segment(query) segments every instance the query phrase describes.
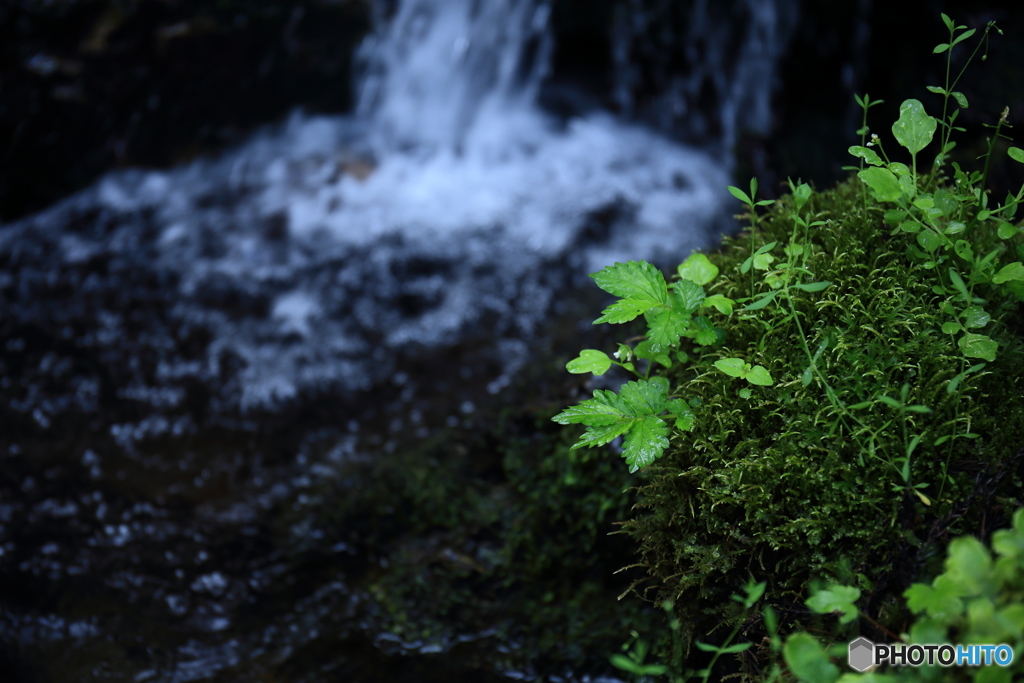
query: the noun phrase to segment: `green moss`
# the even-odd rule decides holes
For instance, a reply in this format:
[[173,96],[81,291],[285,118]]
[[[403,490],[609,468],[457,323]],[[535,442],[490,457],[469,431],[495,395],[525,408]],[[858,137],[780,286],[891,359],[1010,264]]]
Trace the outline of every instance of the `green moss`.
[[[928,406],[930,413],[904,413],[878,402],[857,412],[858,424],[838,411],[817,377],[806,386],[800,379],[809,362],[791,311],[785,304],[730,316],[723,346],[691,349],[699,362],[674,368],[666,374],[696,406],[695,431],[676,434],[650,480],[640,488],[638,512],[624,527],[636,541],[652,581],[636,589],[658,600],[673,600],[683,627],[683,650],[730,619],[724,607],[750,576],[768,582],[767,600],[779,606],[799,604],[809,582],[817,576],[858,583],[877,606],[904,590],[941,538],[986,524],[991,528],[1006,511],[974,497],[979,470],[996,479],[989,494],[1018,496],[1013,477],[994,474],[1024,443],[1024,346],[1010,325],[1019,325],[1019,302],[990,293],[986,307],[996,322],[989,334],[1000,344],[997,360],[964,380],[959,392],[946,391],[950,380],[970,366],[951,336],[940,332],[944,318],[932,286],[935,275],[907,256],[908,235],[891,235],[878,204],[865,202],[863,186],[855,179],[812,197],[804,211],[808,221],[827,221],[808,235],[813,247],[806,264],[815,279],[833,284],[817,294],[790,290],[810,352],[822,351],[817,366],[841,404],[849,406],[885,395],[899,400],[904,384],[910,389],[904,403]],[[751,278],[739,268],[751,252],[751,235],[726,239],[721,250],[709,256],[722,275],[708,293],[740,299],[751,295]],[[795,209],[789,197],[758,222],[753,248],[778,240],[777,254],[791,239]],[[776,386],[755,388],[713,369],[712,361],[734,356],[769,369]],[[899,475],[907,445],[914,435],[922,436],[911,460],[911,484],[926,484],[918,498]],[[937,437],[957,433],[978,433],[977,439],[955,438],[935,447]],[[976,235],[977,246],[992,246],[995,235]],[[748,399],[739,395],[744,387],[753,391]]]

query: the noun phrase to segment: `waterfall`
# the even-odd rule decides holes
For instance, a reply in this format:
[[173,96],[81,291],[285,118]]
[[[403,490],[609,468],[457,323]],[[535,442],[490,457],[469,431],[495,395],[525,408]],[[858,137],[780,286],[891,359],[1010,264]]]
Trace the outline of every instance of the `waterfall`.
[[525,112],[532,107],[542,80],[548,71],[552,42],[547,26],[550,4],[533,0],[452,0],[448,2],[409,0],[401,4],[392,18],[386,21],[381,3],[375,5],[379,32],[365,41],[358,56],[362,64],[357,112],[360,117],[374,121],[375,146],[381,151],[425,146],[430,150],[463,148],[499,112]]
[[[471,339],[500,342],[505,371],[489,385],[497,392],[526,357],[525,341],[567,282],[618,260],[648,258],[667,266],[691,249],[712,244],[722,223],[726,164],[603,112],[557,122],[536,106],[537,92],[549,67],[552,48],[549,0],[403,0],[391,13],[377,5],[377,28],[359,50],[360,86],[357,111],[352,116],[312,117],[296,112],[285,125],[260,133],[231,152],[167,171],[126,170],[109,174],[91,189],[0,232],[0,251],[42,240],[39,261],[19,261],[18,280],[34,269],[44,282],[52,271],[81,269],[94,258],[123,260],[165,282],[158,316],[209,338],[199,357],[154,338],[110,355],[129,365],[151,345],[160,345],[158,377],[137,379],[139,396],[199,382],[210,389],[211,409],[230,411],[272,406],[311,393],[362,390],[391,376],[398,353],[423,352]],[[123,328],[125,314],[87,290],[72,304],[96,312],[87,324]],[[26,320],[51,316],[28,296],[19,310]],[[104,331],[95,338],[116,340],[116,334]]]

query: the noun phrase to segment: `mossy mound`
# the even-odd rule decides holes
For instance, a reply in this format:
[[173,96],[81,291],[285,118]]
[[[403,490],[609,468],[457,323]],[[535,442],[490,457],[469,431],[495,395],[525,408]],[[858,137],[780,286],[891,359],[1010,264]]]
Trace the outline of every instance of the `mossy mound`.
[[[727,333],[722,346],[692,349],[698,361],[667,372],[697,413],[694,431],[674,434],[670,447],[639,492],[638,514],[624,526],[639,543],[642,562],[654,580],[637,589],[660,601],[673,600],[683,628],[682,652],[688,652],[694,639],[714,642],[725,634],[714,630],[738,616],[740,607],[729,599],[751,577],[768,583],[766,598],[791,623],[807,612],[802,603],[809,583],[819,577],[861,587],[863,612],[875,618],[937,556],[950,533],[985,532],[1003,524],[1019,501],[1020,489],[1016,464],[1024,444],[1024,348],[1020,336],[1020,302],[1009,293],[976,289],[992,319],[984,331],[999,344],[996,360],[961,378],[957,391],[949,391],[951,380],[981,361],[964,357],[955,336],[940,331],[948,317],[938,308],[945,298],[933,290],[939,268],[928,270],[907,252],[913,236],[893,233],[883,220],[884,207],[867,198],[863,187],[855,178],[830,191],[813,195],[802,212],[806,222],[825,221],[806,233],[794,230],[795,203],[786,197],[750,232],[725,240],[722,250],[708,256],[722,273],[707,293],[740,299],[771,290],[771,273],[740,270],[752,250],[777,240],[776,255],[795,240],[811,248],[804,264],[816,280],[832,283],[819,293],[790,289],[760,311],[737,310],[720,326]],[[713,361],[734,356],[769,369],[775,386],[752,386],[715,369]],[[981,254],[1001,243],[993,234],[971,234]],[[757,643],[763,635],[758,621],[751,621],[740,635]],[[883,396],[903,405],[926,408],[900,409],[877,400]],[[818,373],[805,373],[814,354]]]

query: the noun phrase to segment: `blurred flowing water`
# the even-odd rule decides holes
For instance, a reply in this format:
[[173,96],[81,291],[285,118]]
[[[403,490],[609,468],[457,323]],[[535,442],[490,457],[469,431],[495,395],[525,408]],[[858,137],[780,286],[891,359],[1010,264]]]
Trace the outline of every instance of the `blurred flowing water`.
[[[476,407],[499,396],[537,357],[538,340],[559,325],[575,332],[580,315],[567,304],[586,274],[618,259],[649,258],[664,264],[712,241],[722,227],[727,163],[600,112],[559,120],[534,105],[551,56],[548,1],[403,0],[390,14],[380,4],[377,31],[360,49],[361,91],[357,113],[346,117],[294,116],[231,152],[168,171],[122,170],[40,214],[0,228],[0,463],[0,666],[24,681],[338,680],[420,679],[394,665],[394,653],[444,654],[461,643],[482,642],[478,660],[509,646],[489,641],[495,625],[472,623],[431,641],[404,639],[389,626],[365,578],[388,569],[388,553],[330,523],[331,495],[368,489],[372,468],[446,428],[472,427]],[[488,548],[425,541],[435,554],[480,567]],[[528,666],[473,665],[494,675],[534,677]],[[439,681],[460,675],[438,664]],[[377,517],[345,521],[377,528]]]

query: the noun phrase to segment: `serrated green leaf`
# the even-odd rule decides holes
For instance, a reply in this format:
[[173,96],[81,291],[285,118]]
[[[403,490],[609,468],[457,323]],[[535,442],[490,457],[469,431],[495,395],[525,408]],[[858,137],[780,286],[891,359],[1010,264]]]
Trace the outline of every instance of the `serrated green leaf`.
[[917,99],[907,99],[901,105],[899,118],[892,126],[893,133],[899,143],[913,154],[916,154],[926,147],[931,141],[937,125],[936,120],[925,112],[923,105]]
[[573,446],[572,450],[583,447],[588,447],[604,446],[631,429],[637,420],[630,418],[606,425],[587,425],[585,432]]
[[833,586],[829,589],[819,591],[806,601],[807,606],[817,613],[822,614],[828,614],[838,611],[844,615],[838,620],[844,624],[849,623],[858,617],[859,611],[855,604],[862,594],[859,588],[839,585]]
[[719,274],[719,269],[710,261],[706,255],[699,253],[692,253],[683,263],[678,266],[677,271],[681,279],[689,280],[699,285],[704,285],[714,280]]
[[681,336],[685,333],[690,326],[691,319],[674,309],[663,309],[656,312],[649,322],[648,339],[652,352],[660,352],[669,347],[677,345]]
[[571,373],[576,374],[580,374],[590,372],[596,375],[602,375],[611,367],[611,360],[606,353],[598,350],[588,349],[580,351],[580,356],[570,361],[566,366],[567,370]]
[[897,201],[903,194],[897,178],[892,172],[885,168],[871,167],[858,172],[858,178],[869,187],[874,197],[880,201]]
[[680,399],[674,399],[666,402],[666,408],[669,412],[671,417],[675,419],[675,426],[682,431],[691,431],[695,423],[695,416],[691,407],[684,401]]
[[668,438],[669,426],[661,418],[654,415],[648,415],[635,423],[626,436],[623,449],[623,455],[630,469],[630,473],[634,473],[639,469],[647,466],[662,455],[669,443]]
[[709,319],[703,316],[699,316],[693,320],[693,324],[686,336],[692,337],[696,343],[702,346],[709,346],[718,342],[718,332]]
[[755,365],[746,372],[744,376],[749,383],[761,386],[770,386],[774,384],[774,382],[768,370],[762,366],[758,365]]
[[967,333],[958,341],[958,345],[966,357],[973,358],[977,358],[991,362],[995,360],[995,356],[998,348],[998,343],[992,340],[988,336],[969,333]]
[[695,312],[702,304],[705,298],[705,293],[702,287],[690,280],[683,279],[672,283],[672,296],[669,297],[669,302],[676,311],[683,315],[688,316]]
[[667,390],[667,378],[655,378],[650,380],[638,380],[625,383],[621,388],[618,396],[621,402],[628,407],[627,414],[637,417],[660,413],[665,409]]
[[993,277],[992,282],[996,284],[1000,284],[1012,280],[1024,280],[1024,265],[1020,262],[1014,262],[1002,267]]
[[606,308],[600,317],[594,321],[594,324],[608,323],[617,324],[628,322],[634,319],[659,304],[653,301],[633,299],[620,299]]
[[848,150],[849,153],[854,156],[862,159],[874,166],[882,166],[884,163],[874,150],[867,147],[859,146],[851,146]]
[[623,299],[651,302],[653,304],[668,304],[668,289],[663,275],[656,267],[644,261],[631,261],[624,263],[616,263],[590,275],[600,288]]
[[592,425],[605,425],[614,423],[633,416],[628,406],[614,392],[606,390],[595,390],[594,398],[584,401],[580,405],[569,407],[551,419],[562,425],[581,423]]

